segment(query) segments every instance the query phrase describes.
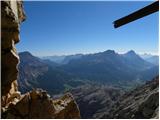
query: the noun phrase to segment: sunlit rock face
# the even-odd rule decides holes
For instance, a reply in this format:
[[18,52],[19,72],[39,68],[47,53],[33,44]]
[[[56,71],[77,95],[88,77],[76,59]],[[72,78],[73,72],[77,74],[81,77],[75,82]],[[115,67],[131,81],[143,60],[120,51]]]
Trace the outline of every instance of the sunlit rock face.
[[60,98],[55,100],[51,99],[49,95],[43,90],[36,90],[23,94],[20,93],[17,88],[18,88],[17,80],[18,72],[17,66],[20,61],[15,46],[15,44],[19,42],[19,38],[20,26],[21,22],[25,20],[25,15],[23,9],[23,2],[21,1],[14,1],[10,0],[12,1],[1,1],[1,5],[2,9],[1,14],[1,21],[2,19],[1,26],[1,55],[2,59],[1,63],[2,67],[2,72],[1,99],[1,104],[2,118],[47,118],[80,118],[80,113],[78,107],[71,94],[67,94]]
[[19,26],[21,22],[25,19],[25,17],[23,9],[22,2],[18,1],[19,2],[11,1],[1,1],[2,12],[1,17],[2,22],[1,23],[1,42],[2,47],[1,45],[2,66],[2,106],[9,102],[8,100],[12,95],[14,93],[17,91],[17,80],[16,82],[18,72],[17,67],[17,65],[19,61],[19,59],[15,46],[16,43],[19,42]]
[[8,110],[4,112],[2,117],[5,118],[9,119],[13,118],[34,119],[51,119],[55,118],[64,119],[73,119],[80,118],[79,109],[77,109],[77,106],[71,94],[67,94],[60,98],[55,100],[51,99],[49,95],[44,91],[40,89],[36,90],[34,90],[25,94],[21,96],[20,100],[16,103],[12,102],[13,103],[9,105]]

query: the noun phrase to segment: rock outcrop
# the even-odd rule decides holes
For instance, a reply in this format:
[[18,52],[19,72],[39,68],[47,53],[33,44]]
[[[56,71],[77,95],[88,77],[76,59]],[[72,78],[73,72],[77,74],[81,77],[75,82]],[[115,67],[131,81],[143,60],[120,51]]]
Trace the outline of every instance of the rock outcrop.
[[1,50],[2,60],[2,98],[2,106],[4,106],[8,103],[9,103],[13,95],[11,94],[19,94],[17,88],[17,81],[16,81],[18,73],[17,66],[19,59],[18,55],[16,51],[15,45],[18,41],[19,43],[19,26],[21,22],[25,19],[25,17],[23,9],[22,2],[18,1],[19,2],[11,1],[1,1],[1,14],[1,21],[2,19],[1,26],[1,38],[2,46]]
[[77,108],[76,104],[71,94],[67,94],[62,97],[59,99],[54,100],[50,98],[50,97],[45,91],[41,90],[34,90],[32,91],[21,96],[22,97],[18,100],[16,97],[15,102],[17,99],[18,103],[14,102],[11,103],[6,111],[3,111],[2,117],[8,119],[15,118],[20,119],[18,118],[29,119],[51,119],[55,118],[64,119],[69,119],[80,118],[79,111]]
[[18,90],[17,77],[18,74],[17,65],[19,62],[19,57],[16,50],[15,45],[15,44],[19,42],[20,38],[19,40],[20,25],[25,19],[26,18],[23,10],[23,2],[21,1],[15,1],[9,0],[11,1],[1,1],[1,38],[2,42],[1,55],[2,59],[1,63],[2,67],[2,72],[1,99],[1,104],[2,118],[80,118],[80,113],[78,107],[73,98],[71,94],[67,94],[60,98],[55,100],[51,99],[50,97],[45,91],[41,90],[36,90],[29,92],[25,94],[21,94]]

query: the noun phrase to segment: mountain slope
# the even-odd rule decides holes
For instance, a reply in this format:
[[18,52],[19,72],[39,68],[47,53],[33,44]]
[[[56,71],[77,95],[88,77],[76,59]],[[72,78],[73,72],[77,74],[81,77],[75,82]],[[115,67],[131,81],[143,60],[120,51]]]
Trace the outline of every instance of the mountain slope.
[[[131,51],[125,54],[121,55],[117,53],[116,53],[112,50],[107,50],[107,51],[99,53],[84,55],[80,58],[75,60],[71,60],[68,64],[61,66],[61,68],[68,72],[69,72],[76,75],[82,79],[87,79],[93,81],[110,84],[126,84],[126,85],[131,83],[133,81],[134,83],[134,80],[138,80],[144,76],[140,77],[138,76],[141,76],[141,72],[154,66],[154,65],[145,61],[141,58],[133,51]],[[153,77],[155,76],[150,76]]]
[[34,85],[38,85],[37,80],[36,80],[39,75],[43,75],[47,70],[48,72],[48,68],[50,68],[43,62],[38,58],[33,56],[33,55],[28,52],[23,52],[19,54],[20,59],[20,63],[18,67],[19,71],[18,82],[19,86],[19,90],[23,93],[32,89],[33,87],[34,89]]
[[33,89],[37,88],[41,88],[48,91],[51,94],[56,94],[64,91],[67,89],[83,84],[81,81],[76,81],[73,79],[77,79],[74,76],[67,73],[60,69],[55,68],[59,65],[51,61],[46,60],[42,60],[34,56],[28,52],[23,52],[19,54],[20,58],[19,71],[18,84],[19,82],[19,90],[23,93],[24,93]]
[[82,54],[76,54],[74,55],[69,55],[55,56],[48,56],[40,57],[44,60],[49,60],[56,63],[61,64],[66,64],[71,60],[82,58],[80,57],[84,55]]
[[123,56],[126,60],[126,64],[129,65],[130,65],[130,67],[135,69],[136,70],[145,70],[152,67],[153,65],[150,63],[144,60],[137,54],[132,50],[130,51],[125,54],[123,54]]
[[158,55],[144,54],[142,55],[140,55],[140,57],[147,61],[148,62],[149,62],[155,65],[159,65],[159,56]]
[[100,118],[111,118],[130,119],[128,118],[137,119],[143,119],[154,118],[158,118],[159,102],[159,76],[158,76],[153,79],[153,80],[148,82],[144,85],[137,88],[132,91],[128,92],[120,97],[117,101],[111,108],[109,112],[103,111],[99,117]]
[[124,94],[124,91],[121,89],[109,86],[105,86],[94,84],[87,84],[83,86],[81,86],[70,91],[73,95],[79,107],[81,113],[81,117],[85,119],[97,118],[101,112],[103,110],[108,111],[108,108],[112,108],[111,107],[122,94]]
[[147,61],[155,65],[159,65],[159,56],[152,56],[152,57],[145,59]]

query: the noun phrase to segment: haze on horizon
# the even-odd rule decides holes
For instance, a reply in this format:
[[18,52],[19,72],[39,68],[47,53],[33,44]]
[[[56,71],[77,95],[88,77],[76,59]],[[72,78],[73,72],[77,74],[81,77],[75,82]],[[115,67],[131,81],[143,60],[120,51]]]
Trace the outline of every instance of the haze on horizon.
[[114,21],[139,9],[153,2],[150,1],[120,1],[90,2],[74,2],[76,1],[68,2],[62,2],[50,1],[46,2],[24,1],[24,8],[27,16],[26,21],[22,24],[21,31],[21,42],[17,46],[18,52],[27,51],[31,52],[33,55],[40,56],[65,55],[77,54],[81,53],[84,54],[101,52],[105,51],[109,49],[119,53],[124,53],[130,50],[134,50],[136,53],[141,54],[147,53],[149,54],[158,55],[158,12],[128,24],[117,29],[113,28],[113,21]]

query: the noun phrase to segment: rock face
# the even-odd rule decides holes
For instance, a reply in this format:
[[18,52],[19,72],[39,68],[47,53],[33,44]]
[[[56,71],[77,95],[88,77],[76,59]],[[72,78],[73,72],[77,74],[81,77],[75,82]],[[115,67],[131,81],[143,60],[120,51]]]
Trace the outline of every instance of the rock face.
[[19,58],[16,51],[15,45],[18,41],[19,43],[19,26],[21,22],[25,19],[25,16],[23,10],[22,2],[18,1],[19,2],[9,1],[1,1],[2,10],[2,14],[1,18],[2,22],[1,26],[2,32],[1,30],[2,38],[2,49],[1,47],[2,53],[1,52],[2,56],[2,106],[9,102],[8,100],[16,91],[17,93],[17,83],[16,81],[18,72],[17,67],[18,61],[19,63]]
[[41,90],[34,90],[30,92],[25,94],[22,96],[17,104],[13,103],[9,105],[8,110],[4,111],[3,116],[1,117],[9,119],[13,118],[34,119],[43,119],[47,118],[51,119],[55,118],[64,119],[69,119],[80,118],[79,111],[77,108],[76,104],[71,94],[67,94],[62,97],[62,98],[54,100],[52,100],[48,94],[45,91]]
[[107,112],[106,114],[104,110],[104,114],[101,118],[112,118],[129,119],[145,119],[154,118],[158,119],[159,115],[158,110],[159,112],[159,78],[157,75],[157,77],[153,79],[154,80],[148,82],[144,85],[120,97],[116,104],[114,104],[108,113]]
[[16,51],[15,44],[19,42],[19,27],[21,22],[25,20],[25,15],[23,9],[23,3],[20,1],[14,1],[10,0],[12,1],[1,1],[1,5],[2,9],[1,13],[1,21],[2,19],[1,25],[2,29],[1,30],[1,34],[2,46],[1,50],[2,62],[2,83],[1,87],[2,91],[1,94],[1,104],[2,118],[47,118],[80,118],[80,113],[76,103],[75,102],[71,94],[67,94],[60,98],[55,100],[51,99],[47,93],[45,91],[41,90],[36,90],[23,94],[20,93],[17,88],[17,76],[18,74],[17,65],[19,62],[19,57]]

